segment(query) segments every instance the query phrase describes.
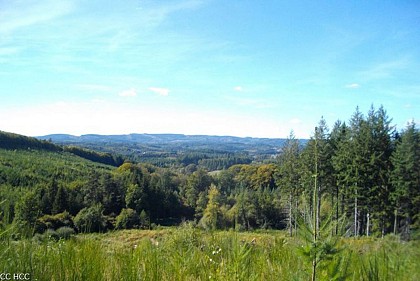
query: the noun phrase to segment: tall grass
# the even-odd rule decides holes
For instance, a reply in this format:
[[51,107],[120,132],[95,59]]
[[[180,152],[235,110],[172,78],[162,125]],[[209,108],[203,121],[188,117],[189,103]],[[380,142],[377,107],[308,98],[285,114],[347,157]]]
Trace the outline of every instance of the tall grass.
[[[286,233],[275,231],[248,233],[240,233],[231,231],[205,232],[187,224],[178,228],[171,228],[160,231],[121,231],[112,233],[91,235],[79,235],[67,240],[53,240],[37,241],[33,239],[14,241],[10,239],[3,239],[0,243],[0,272],[19,272],[30,273],[32,280],[177,280],[309,280],[311,276],[311,267],[298,253],[298,249],[304,245],[304,241],[286,237]],[[333,262],[347,263],[349,275],[344,280],[420,280],[420,259],[419,242],[402,243],[392,237],[382,239],[341,239],[339,243],[343,250]],[[326,271],[319,279],[333,280],[334,272]]]

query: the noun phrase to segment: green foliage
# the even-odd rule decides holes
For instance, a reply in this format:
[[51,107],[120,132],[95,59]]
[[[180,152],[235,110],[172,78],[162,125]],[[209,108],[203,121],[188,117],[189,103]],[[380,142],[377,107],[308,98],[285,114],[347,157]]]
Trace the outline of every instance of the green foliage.
[[419,189],[420,183],[420,134],[416,129],[414,123],[410,123],[402,134],[401,139],[392,155],[391,160],[394,168],[391,174],[391,180],[393,187],[390,197],[391,201],[395,207],[394,233],[401,228],[406,239],[409,236],[410,224],[416,226],[416,222],[419,222],[420,206],[420,193]]
[[138,228],[140,224],[140,218],[138,214],[135,210],[129,208],[125,209],[126,208],[122,209],[120,214],[116,217],[116,223],[115,228],[118,229],[125,229]]
[[183,189],[183,192],[185,197],[185,201],[186,205],[191,207],[195,209],[197,206],[197,201],[201,192],[206,192],[210,186],[212,182],[212,178],[209,176],[205,170],[199,169],[188,176],[186,183]]
[[308,267],[317,273],[312,272],[312,274],[319,277],[313,277],[313,280],[345,280],[348,275],[346,257],[339,255],[344,250],[338,246],[340,237],[333,234],[337,221],[331,221],[331,215],[328,219],[324,220],[319,230],[316,229],[314,222],[305,222],[303,218],[299,218],[299,235],[306,243],[298,250],[308,262]]
[[65,212],[56,214],[54,215],[45,215],[37,219],[35,226],[35,232],[41,233],[48,229],[56,230],[62,227],[65,227],[74,228],[74,225],[72,216],[66,211]]
[[62,149],[61,147],[52,143],[53,142],[39,140],[34,138],[24,136],[16,134],[0,131],[0,148],[5,149],[23,149],[27,150],[32,149],[40,149],[48,151],[61,151]]
[[15,219],[17,223],[22,225],[25,228],[29,230],[34,229],[35,225],[37,219],[41,213],[39,202],[37,195],[35,191],[27,191],[23,196],[16,206],[16,215]]
[[74,228],[66,226],[63,226],[57,229],[56,230],[57,236],[58,234],[59,239],[68,239],[75,235],[75,231]]
[[105,231],[107,224],[106,219],[103,214],[103,206],[100,204],[96,204],[91,207],[87,207],[83,209],[76,215],[74,219],[74,223],[77,228],[79,232],[98,232]]
[[139,220],[141,228],[146,229],[150,229],[151,225],[150,222],[150,218],[146,211],[145,210],[141,210],[139,217]]
[[220,206],[221,208],[221,202],[220,193],[216,187],[215,185],[211,185],[211,186],[208,192],[208,202],[203,214],[203,216],[200,222],[203,226],[203,227],[207,229],[214,230],[220,227],[221,215]]
[[118,167],[119,166],[125,162],[121,156],[113,156],[112,154],[106,153],[102,153],[91,150],[86,149],[74,146],[65,146],[63,151],[69,152],[73,154],[92,161],[104,164]]
[[52,207],[51,213],[54,214],[60,213],[65,211],[69,209],[68,206],[68,197],[66,189],[64,187],[60,186],[58,189],[53,202]]

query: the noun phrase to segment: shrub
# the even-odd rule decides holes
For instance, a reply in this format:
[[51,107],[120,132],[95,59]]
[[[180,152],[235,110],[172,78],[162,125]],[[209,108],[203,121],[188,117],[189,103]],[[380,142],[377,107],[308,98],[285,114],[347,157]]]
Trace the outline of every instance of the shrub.
[[122,209],[120,214],[117,216],[116,221],[116,226],[115,224],[116,229],[125,229],[138,228],[140,223],[140,218],[136,211],[132,209],[128,208],[126,209]]
[[35,232],[40,233],[41,233],[47,230],[47,229],[51,229],[55,230],[61,227],[65,227],[74,228],[74,225],[72,216],[66,211],[65,212],[54,215],[45,215],[37,219],[35,226]]
[[47,229],[44,233],[43,235],[46,240],[49,239],[47,240],[52,240],[56,241],[59,240],[59,237],[56,231],[52,229]]
[[106,230],[106,219],[103,215],[103,207],[101,204],[97,204],[91,207],[84,208],[78,213],[74,219],[74,223],[77,228],[79,232],[98,232]]
[[59,238],[62,239],[68,239],[73,235],[75,234],[75,230],[74,229],[70,227],[65,226],[57,229],[56,232]]

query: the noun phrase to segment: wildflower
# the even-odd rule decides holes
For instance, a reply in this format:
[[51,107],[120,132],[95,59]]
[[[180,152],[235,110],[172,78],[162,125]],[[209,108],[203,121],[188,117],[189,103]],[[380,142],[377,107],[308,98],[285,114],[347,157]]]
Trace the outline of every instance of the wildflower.
[[134,247],[135,250],[137,248],[137,244],[135,244]]
[[151,241],[152,245],[157,246],[159,245],[159,243],[156,239],[152,238],[150,238],[150,243]]

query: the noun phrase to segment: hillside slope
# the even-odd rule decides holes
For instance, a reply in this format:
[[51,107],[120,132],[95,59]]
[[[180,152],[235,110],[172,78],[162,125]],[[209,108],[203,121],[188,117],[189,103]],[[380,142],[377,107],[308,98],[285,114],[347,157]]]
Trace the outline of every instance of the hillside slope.
[[16,149],[19,150],[40,150],[52,152],[62,152],[64,151],[92,161],[108,165],[116,166],[120,166],[124,161],[122,157],[108,153],[98,152],[75,146],[63,146],[55,144],[50,140],[42,140],[35,138],[7,132],[0,131],[0,148],[12,150]]

